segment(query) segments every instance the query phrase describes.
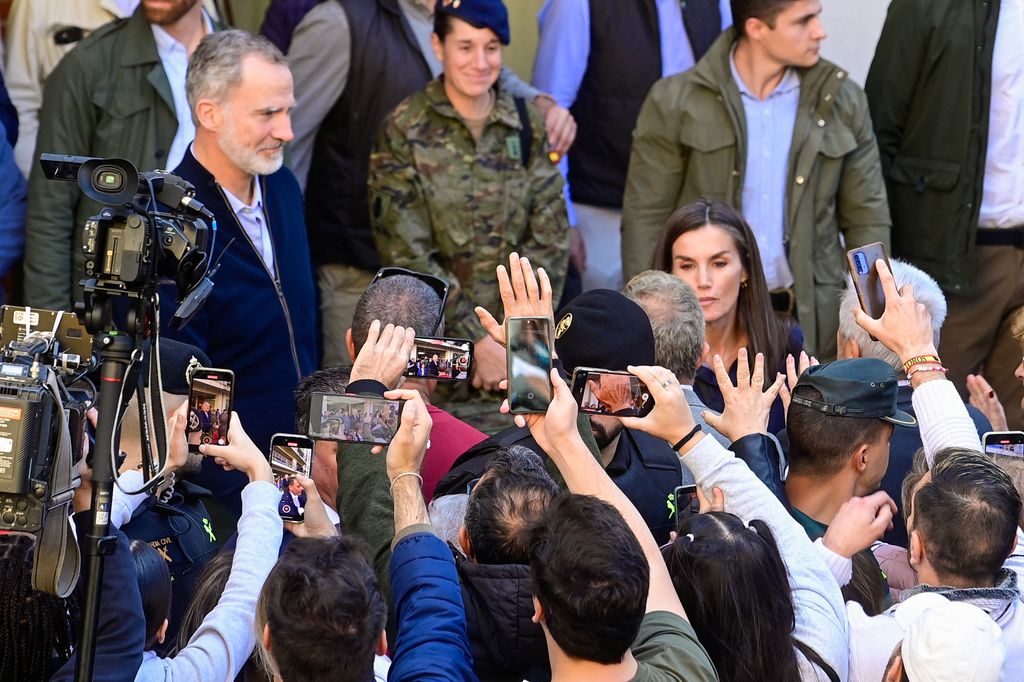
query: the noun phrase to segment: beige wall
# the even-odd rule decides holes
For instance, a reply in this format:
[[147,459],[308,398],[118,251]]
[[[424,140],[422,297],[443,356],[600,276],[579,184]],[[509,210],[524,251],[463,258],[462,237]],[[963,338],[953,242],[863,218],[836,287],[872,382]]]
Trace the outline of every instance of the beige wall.
[[829,36],[821,48],[823,56],[848,70],[851,76],[858,84],[863,85],[874,53],[890,0],[824,0],[822,19]]

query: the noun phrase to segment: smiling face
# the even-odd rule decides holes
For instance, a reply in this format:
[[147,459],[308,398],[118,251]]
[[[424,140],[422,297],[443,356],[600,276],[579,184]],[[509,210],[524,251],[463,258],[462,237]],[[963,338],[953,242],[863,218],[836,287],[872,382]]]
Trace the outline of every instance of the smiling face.
[[251,175],[269,175],[279,170],[283,162],[284,145],[294,137],[291,126],[290,113],[295,104],[292,76],[288,67],[282,64],[274,64],[254,54],[243,59],[242,82],[227,94],[219,106],[223,124],[217,132],[217,143],[223,153],[235,166]]
[[820,18],[822,7],[820,0],[795,0],[777,14],[771,24],[757,19],[748,19],[746,26],[747,35],[762,48],[769,57],[780,65],[798,67],[809,67],[814,65],[820,60],[820,44],[828,37]]
[[696,293],[707,324],[723,320],[735,320],[741,285],[749,279],[735,241],[726,230],[713,225],[703,227],[683,233],[672,243],[672,254],[671,273],[686,282]]
[[454,17],[449,17],[449,30],[443,41],[435,33],[432,37],[432,44],[436,56],[443,66],[446,90],[461,98],[474,99],[486,96],[498,79],[502,65],[502,47],[496,34],[489,28],[477,28],[462,20]]

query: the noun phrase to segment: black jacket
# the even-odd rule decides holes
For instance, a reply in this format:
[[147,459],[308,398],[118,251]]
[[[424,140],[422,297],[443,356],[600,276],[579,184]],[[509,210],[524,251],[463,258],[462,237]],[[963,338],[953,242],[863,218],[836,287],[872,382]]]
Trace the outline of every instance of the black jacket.
[[551,676],[545,638],[541,626],[531,621],[534,613],[532,586],[529,566],[516,564],[494,565],[474,563],[453,549],[461,586],[475,671],[482,682],[547,682]]

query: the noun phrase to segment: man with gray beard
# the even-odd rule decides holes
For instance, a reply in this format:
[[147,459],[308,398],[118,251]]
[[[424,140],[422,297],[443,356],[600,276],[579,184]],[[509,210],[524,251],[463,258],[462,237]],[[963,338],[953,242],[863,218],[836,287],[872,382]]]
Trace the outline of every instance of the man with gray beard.
[[[201,348],[215,366],[234,370],[234,404],[256,446],[268,450],[272,434],[294,431],[293,391],[301,378],[317,368],[315,294],[300,190],[292,172],[282,167],[284,145],[293,138],[290,116],[294,103],[292,75],[281,53],[265,38],[234,30],[206,35],[189,61],[186,90],[196,131],[195,140],[174,172],[195,186],[197,199],[215,214],[218,228],[210,259],[219,264],[214,287],[204,306],[183,330],[171,330],[166,323],[175,306],[173,287],[165,287],[161,293],[165,335]],[[241,509],[239,494],[247,478],[204,461],[202,471],[192,480],[215,493],[209,505],[217,537],[230,537]]]

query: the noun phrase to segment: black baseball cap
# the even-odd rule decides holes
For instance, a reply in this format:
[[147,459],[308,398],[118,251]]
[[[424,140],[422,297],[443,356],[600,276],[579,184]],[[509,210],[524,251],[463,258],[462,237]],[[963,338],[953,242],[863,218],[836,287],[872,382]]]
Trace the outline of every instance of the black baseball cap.
[[628,365],[655,365],[655,341],[649,318],[640,306],[617,291],[605,289],[595,289],[583,293],[571,300],[556,316],[555,349],[564,368],[571,373],[577,367],[589,367],[613,370],[626,370]]
[[[858,358],[832,362],[810,367],[801,375],[793,392],[792,403],[830,415],[860,418],[877,418],[899,426],[912,427],[918,425],[915,417],[897,408],[898,379],[894,370],[889,364],[877,359]],[[813,387],[821,393],[822,400],[812,400],[796,394],[801,386]]]

